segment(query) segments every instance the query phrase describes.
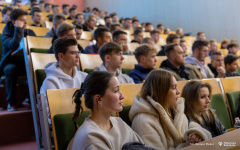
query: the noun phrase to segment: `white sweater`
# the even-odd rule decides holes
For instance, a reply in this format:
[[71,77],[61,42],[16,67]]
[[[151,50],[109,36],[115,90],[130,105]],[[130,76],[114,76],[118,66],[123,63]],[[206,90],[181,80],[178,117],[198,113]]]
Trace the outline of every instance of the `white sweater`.
[[[44,69],[46,73],[46,77],[41,87],[40,91],[41,95],[43,93],[45,96],[46,108],[49,116],[49,111],[48,102],[46,97],[46,93],[47,89],[59,89],[76,88],[80,88],[81,84],[85,79],[87,75],[88,74],[80,71],[77,71],[76,67],[75,69],[74,67],[73,73],[73,77],[70,76],[64,73],[60,67],[58,67],[58,63],[57,62],[54,62],[47,64]],[[50,124],[51,124],[50,116],[48,120]]]
[[[116,76],[120,84],[131,83],[135,84],[134,83],[134,82],[132,78],[125,74],[123,74],[121,68],[118,68],[117,71],[117,75]],[[96,71],[108,71],[104,65],[103,64],[99,67],[97,67],[93,70]]]
[[142,139],[146,145],[152,147],[156,149],[167,150],[172,150],[181,148],[186,146],[190,144],[188,136],[193,133],[199,134],[203,139],[203,140],[207,140],[211,138],[211,134],[206,129],[202,128],[199,124],[192,122],[191,121],[189,125],[187,119],[184,113],[184,99],[180,98],[177,102],[176,112],[174,115],[174,119],[170,118],[164,108],[158,103],[148,96],[146,100],[142,98],[136,97],[135,96],[134,101],[129,113],[130,120],[132,121],[132,128]]
[[105,131],[100,128],[96,123],[89,118],[86,118],[84,122],[80,127],[76,133],[74,137],[69,144],[67,149],[70,150],[80,150],[78,149],[85,150],[120,150],[125,143],[132,142],[139,142],[143,143],[140,137],[119,117],[111,117],[110,120],[112,124],[112,128],[108,131]]

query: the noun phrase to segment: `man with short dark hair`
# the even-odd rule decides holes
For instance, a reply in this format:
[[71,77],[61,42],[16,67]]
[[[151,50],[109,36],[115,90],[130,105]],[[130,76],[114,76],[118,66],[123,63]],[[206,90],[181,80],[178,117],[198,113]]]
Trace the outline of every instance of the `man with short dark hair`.
[[6,23],[10,21],[11,21],[10,16],[11,11],[12,13],[12,8],[7,6],[5,6],[2,10],[2,23]]
[[158,43],[160,39],[160,32],[157,30],[152,30],[150,33],[151,37],[156,45],[157,43],[158,45]]
[[237,55],[238,49],[239,49],[239,45],[234,43],[232,43],[228,45],[227,48],[229,52],[229,54],[232,54]]
[[113,42],[117,43],[122,46],[123,50],[123,55],[133,55],[133,54],[129,49],[128,45],[127,44],[127,33],[121,30],[117,30],[119,31],[115,31],[113,34]]
[[135,19],[133,19],[132,22],[132,26],[133,30],[137,30],[135,29],[139,28],[139,20]]
[[99,67],[97,67],[93,70],[96,71],[107,71],[115,75],[118,80],[120,84],[129,83],[134,83],[133,79],[131,78],[127,75],[122,73],[121,67],[123,60],[124,60],[122,47],[119,44],[110,42],[105,44],[104,44],[99,51],[99,54],[103,62],[103,64]]
[[239,56],[237,56],[233,54],[228,54],[226,57],[225,55],[224,62],[226,70],[226,77],[239,76],[240,76],[240,74],[235,72],[239,69],[237,68],[239,68],[238,63]]
[[169,34],[166,40],[167,45],[163,46],[161,46],[162,50],[158,52],[157,56],[165,56],[165,52],[164,51],[166,50],[164,50],[166,46],[173,43],[180,44],[180,37],[176,34]]
[[51,4],[47,3],[45,3],[44,6],[44,12],[50,13],[51,11]]
[[218,51],[218,47],[217,42],[216,40],[209,40],[209,55],[210,57],[213,52],[217,52]]
[[131,30],[132,28],[132,19],[130,18],[125,18],[124,20],[123,29],[126,30]]
[[[52,39],[52,43],[54,43],[55,40],[62,37],[71,37],[76,39],[75,25],[74,27],[72,24],[67,23],[63,23],[59,25],[57,29],[57,36]],[[84,51],[82,47],[78,44],[78,48],[81,53],[84,53]],[[53,48],[52,46],[48,51],[48,53],[54,53]]]
[[196,40],[206,40],[205,33],[203,32],[199,32],[198,31]]
[[41,0],[39,3],[39,8],[43,13],[44,9],[45,1]]
[[54,14],[55,15],[56,15],[60,13],[60,9],[59,5],[55,4],[53,5],[52,6],[52,14],[51,14],[47,16],[49,19],[49,21],[53,21]]
[[155,67],[157,61],[156,58],[157,50],[152,46],[147,44],[143,44],[136,48],[136,50],[134,52],[135,57],[138,63],[139,64],[135,64],[135,66],[134,70],[131,71],[129,75],[133,79],[136,84],[138,83],[142,83],[145,79],[150,71]]
[[198,70],[198,74],[197,72],[198,79],[210,78],[214,78],[214,75],[207,65],[205,63],[205,57],[207,57],[209,52],[209,46],[208,48],[209,42],[205,40],[198,40],[194,42],[192,46],[192,56],[190,55],[187,56],[185,61],[186,63],[186,65],[185,66],[191,69],[195,68],[196,69]]
[[138,29],[134,30],[133,37],[134,35],[134,39],[130,42],[136,42],[140,44],[142,43],[143,39],[143,31],[141,29]]
[[181,39],[180,42],[180,47],[183,49],[185,56],[187,51],[188,47],[187,49],[187,44],[185,40],[183,39]]
[[226,71],[223,67],[223,63],[224,61],[222,53],[219,51],[215,51],[217,52],[213,52],[211,55],[211,62],[212,63],[208,64],[208,66],[211,70],[214,75],[215,78],[224,78],[225,76]]
[[83,28],[81,24],[77,24],[75,27],[76,37],[77,40],[81,40],[81,36],[83,31]]
[[142,44],[148,44],[152,46],[154,46],[155,45],[153,39],[148,37],[147,37],[142,40]]
[[[52,62],[48,64],[44,67],[44,69],[46,73],[46,77],[41,87],[40,92],[44,94],[45,96],[46,107],[49,117],[49,111],[48,102],[46,96],[46,91],[49,89],[60,89],[75,88],[79,88],[86,77],[87,75],[88,74],[77,70],[76,66],[79,66],[80,58],[79,54],[80,52],[78,49],[77,42],[75,38],[69,37],[64,37],[56,40],[53,44],[54,53],[56,58],[57,62]],[[50,124],[51,124],[50,116],[48,120]]]
[[65,22],[66,18],[65,19],[64,15],[60,14],[58,14],[54,16],[53,21],[53,25],[52,29],[49,30],[44,37],[49,37],[54,38],[55,37],[56,39],[56,32],[58,25],[59,25],[64,22]]
[[111,37],[111,33],[110,33],[108,28],[103,27],[99,27],[99,28],[95,30],[94,35],[94,37],[97,43],[94,45],[90,45],[85,48],[85,53],[88,54],[98,54],[98,51],[103,44],[107,43],[112,41]]
[[148,22],[145,24],[145,32],[151,32],[153,29],[152,23]]
[[113,23],[112,25],[111,23],[110,30],[110,31],[112,35],[115,31],[119,30],[122,30],[122,28],[120,24],[118,23]]
[[11,21],[8,22],[5,26],[3,30],[3,32],[1,36],[2,44],[3,48],[2,46],[3,51],[0,63],[0,78],[3,73],[5,76],[5,80],[7,96],[8,107],[8,111],[11,111],[16,110],[16,89],[17,77],[20,75],[26,74],[25,64],[23,56],[15,55],[13,54],[18,48],[21,40],[28,35],[32,36],[36,36],[34,32],[32,30],[28,29],[27,28],[27,15],[28,15],[27,11],[20,9],[15,9],[11,12],[10,17]]
[[33,22],[34,23],[30,26],[43,27],[41,23],[42,19],[42,13],[40,9],[33,9],[31,13]]
[[158,24],[156,30],[157,30],[162,34],[164,31],[164,25],[162,24]]
[[77,15],[76,13],[75,19],[76,20],[71,23],[74,25],[80,24],[80,25],[84,24],[85,20],[84,21],[84,17],[82,13],[78,13]]
[[63,13],[62,11],[63,15],[69,15],[69,8],[70,8],[69,4],[63,4],[62,7]]
[[69,15],[70,15],[67,19],[71,20],[75,20],[76,19],[75,16],[76,18],[76,13],[77,13],[75,8],[70,8],[69,11]]
[[173,72],[176,78],[176,80],[180,81],[181,80],[187,80],[194,79],[195,77],[193,74],[189,73],[189,72],[185,66],[184,67],[185,61],[185,56],[184,52],[180,46],[178,45],[180,44],[173,43],[168,45],[167,45],[165,49],[165,53],[167,57],[167,60],[164,60],[161,64],[160,68],[162,68],[170,71]]

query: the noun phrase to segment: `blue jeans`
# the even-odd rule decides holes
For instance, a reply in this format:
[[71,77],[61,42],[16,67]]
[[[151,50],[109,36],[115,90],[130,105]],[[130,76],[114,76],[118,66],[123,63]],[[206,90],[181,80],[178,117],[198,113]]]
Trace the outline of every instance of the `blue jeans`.
[[5,76],[5,84],[7,96],[7,99],[6,99],[9,105],[10,104],[12,106],[16,106],[16,87],[17,79],[19,75],[26,75],[26,72],[24,60],[23,58],[16,58],[15,60],[14,58],[12,62],[11,60],[11,63],[6,64],[3,69],[3,72]]

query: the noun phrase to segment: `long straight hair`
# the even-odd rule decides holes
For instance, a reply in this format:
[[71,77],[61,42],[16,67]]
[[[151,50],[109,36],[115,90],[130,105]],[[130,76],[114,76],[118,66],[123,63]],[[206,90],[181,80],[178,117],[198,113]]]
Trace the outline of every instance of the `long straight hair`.
[[144,82],[140,92],[139,95],[141,97],[146,100],[148,95],[149,96],[155,101],[162,105],[166,112],[170,113],[171,111],[167,104],[167,95],[172,83],[173,75],[172,73],[163,69],[156,69],[152,71],[151,71]]
[[197,113],[195,110],[196,103],[197,104],[198,104],[200,100],[200,89],[204,87],[208,88],[210,97],[211,100],[212,90],[212,89],[209,83],[201,81],[202,80],[193,80],[189,82],[183,88],[181,97],[185,98],[185,114],[189,117],[194,121],[202,125],[203,125],[203,120],[204,119],[208,124],[212,124],[215,118],[215,114],[209,109],[205,112],[202,113],[202,115],[203,119]]

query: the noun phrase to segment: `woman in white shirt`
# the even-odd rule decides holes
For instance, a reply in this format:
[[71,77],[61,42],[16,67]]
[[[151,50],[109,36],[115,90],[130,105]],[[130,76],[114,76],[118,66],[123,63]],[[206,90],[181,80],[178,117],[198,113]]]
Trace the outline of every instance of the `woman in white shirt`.
[[86,78],[83,84],[80,89],[75,92],[74,96],[74,102],[76,103],[76,107],[73,119],[75,125],[77,129],[76,121],[80,113],[81,114],[83,110],[81,104],[82,103],[81,98],[84,93],[85,103],[87,108],[91,109],[92,113],[84,122],[77,131],[74,138],[73,138],[68,147],[68,149],[74,149],[72,150],[81,149],[92,149],[105,150],[109,149],[113,150],[117,150],[121,149],[124,144],[130,142],[143,142],[140,138],[121,118],[115,117],[110,117],[114,112],[118,112],[122,111],[122,100],[124,97],[121,92],[119,88],[119,83],[116,77],[112,74],[108,72],[102,71],[97,71],[89,74]]

